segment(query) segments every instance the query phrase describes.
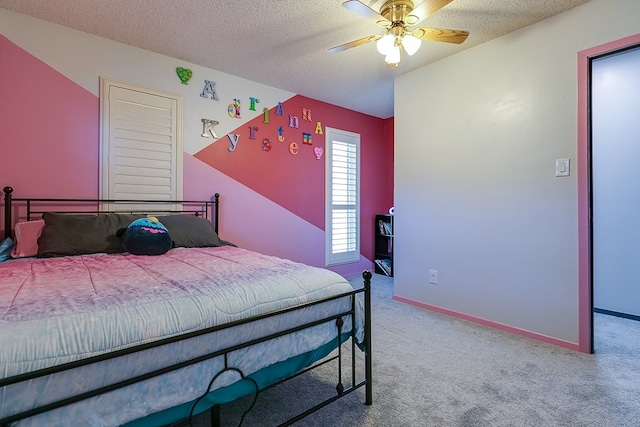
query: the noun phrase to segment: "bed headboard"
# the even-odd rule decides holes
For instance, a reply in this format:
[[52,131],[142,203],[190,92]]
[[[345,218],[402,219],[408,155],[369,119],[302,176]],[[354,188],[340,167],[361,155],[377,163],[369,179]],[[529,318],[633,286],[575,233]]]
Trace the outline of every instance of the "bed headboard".
[[141,200],[130,200],[51,198],[19,198],[13,197],[13,187],[7,186],[3,188],[4,194],[4,212],[5,238],[11,238],[13,225],[20,220],[32,220],[40,217],[45,212],[76,214],[122,213],[148,215],[173,214],[181,214],[199,216],[210,220],[216,233],[218,233],[219,215],[219,193],[215,193],[210,200],[159,200],[155,199]]

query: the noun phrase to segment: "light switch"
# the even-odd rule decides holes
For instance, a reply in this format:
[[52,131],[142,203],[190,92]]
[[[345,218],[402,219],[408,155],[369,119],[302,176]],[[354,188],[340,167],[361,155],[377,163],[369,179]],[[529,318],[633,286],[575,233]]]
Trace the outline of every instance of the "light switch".
[[555,176],[558,177],[563,177],[570,176],[570,159],[566,158],[567,159],[557,159],[556,162],[556,172]]

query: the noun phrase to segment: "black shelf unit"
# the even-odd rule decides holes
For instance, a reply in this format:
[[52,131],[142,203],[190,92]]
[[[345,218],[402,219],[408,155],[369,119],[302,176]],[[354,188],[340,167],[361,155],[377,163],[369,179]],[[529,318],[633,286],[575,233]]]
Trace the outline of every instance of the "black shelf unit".
[[[375,217],[374,245],[375,267],[375,272],[379,274],[384,274],[393,277],[393,244],[394,216],[390,214],[376,214]],[[382,269],[384,265],[386,268]]]

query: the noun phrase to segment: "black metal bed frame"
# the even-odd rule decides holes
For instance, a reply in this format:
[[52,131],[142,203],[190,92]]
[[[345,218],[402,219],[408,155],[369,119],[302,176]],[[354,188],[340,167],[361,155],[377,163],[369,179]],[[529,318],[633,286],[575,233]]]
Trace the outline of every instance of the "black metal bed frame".
[[[0,426],[7,427],[14,422],[121,388],[191,365],[223,355],[225,368],[213,377],[207,389],[193,404],[190,415],[187,421],[191,424],[191,417],[200,400],[206,396],[217,377],[225,371],[235,371],[242,378],[253,382],[256,388],[256,393],[253,402],[242,418],[251,410],[260,392],[280,384],[330,362],[337,361],[338,379],[336,386],[336,395],[326,399],[279,425],[288,426],[326,406],[338,399],[360,388],[365,387],[365,405],[372,405],[371,313],[371,271],[365,270],[362,274],[364,287],[335,296],[216,326],[88,358],[6,378],[0,380],[0,388],[49,375],[162,346],[168,344],[214,333],[218,331],[283,315],[287,313],[346,297],[351,297],[350,309],[326,318],[310,322],[237,345],[193,358],[125,380],[120,381],[66,398],[20,413],[0,418]],[[228,356],[231,352],[322,324],[334,321],[337,329],[336,354],[332,354],[291,376],[259,390],[256,382],[237,368],[228,365]],[[34,209],[33,203],[54,204],[76,203],[81,204],[98,204],[103,203],[176,204],[195,207],[191,209],[169,210],[162,212],[188,213],[209,218],[209,211],[212,211],[212,224],[218,233],[219,201],[219,193],[215,194],[210,201],[123,200],[38,198],[14,198],[12,187],[4,187],[5,221],[5,237],[11,237],[13,211],[16,202],[23,203],[26,207],[26,219],[31,220],[33,215],[48,212]],[[356,301],[362,295],[364,300],[364,380],[357,375],[356,357],[357,349],[355,336],[356,332]],[[350,346],[351,358],[351,379],[345,388],[343,381],[342,327],[346,316],[351,318]],[[216,404],[210,409],[212,426],[220,426],[220,405]],[[78,211],[74,210],[67,213],[107,213],[115,211]],[[144,210],[126,210],[125,213],[143,213]],[[153,213],[160,212],[154,208]]]
[[[13,225],[12,219],[13,215],[12,210],[16,201],[24,203],[26,211],[24,220],[31,221],[35,215],[53,211],[51,209],[43,210],[34,208],[33,204],[56,206],[55,213],[82,214],[97,214],[118,212],[119,213],[144,214],[178,213],[183,214],[191,214],[209,219],[209,215],[216,234],[218,233],[219,203],[219,193],[215,193],[211,200],[183,200],[179,201],[150,199],[146,200],[106,199],[55,198],[13,198],[13,187],[3,187],[5,216],[4,220],[5,228],[5,238],[10,238]],[[82,210],[77,209],[71,210],[58,210],[60,204],[67,205],[75,204],[80,207],[92,204],[96,205],[105,204],[115,205],[120,204],[134,204],[140,206],[135,209],[101,210],[100,209]],[[183,209],[171,209],[171,205],[182,205]],[[166,206],[170,209],[158,209],[157,206]],[[149,206],[149,209],[142,209],[142,206]]]

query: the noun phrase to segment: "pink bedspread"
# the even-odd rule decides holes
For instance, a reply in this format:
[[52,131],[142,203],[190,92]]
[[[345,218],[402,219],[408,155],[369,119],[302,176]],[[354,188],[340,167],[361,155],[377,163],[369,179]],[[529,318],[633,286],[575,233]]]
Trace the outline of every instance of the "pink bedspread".
[[161,256],[139,256],[127,254],[97,254],[57,258],[26,258],[0,264],[0,358],[4,362],[0,377],[8,376],[172,336],[234,321],[352,290],[347,280],[331,271],[230,246],[204,248],[176,248]]
[[107,254],[41,259],[29,259],[0,265],[0,311],[4,321],[16,321],[31,320],[74,313],[108,310],[178,298],[189,295],[213,296],[219,288],[246,282],[247,277],[253,278],[256,283],[267,277],[302,271],[306,266],[281,259],[267,256],[237,248],[226,246],[217,248],[175,249],[160,257],[123,254]]

